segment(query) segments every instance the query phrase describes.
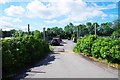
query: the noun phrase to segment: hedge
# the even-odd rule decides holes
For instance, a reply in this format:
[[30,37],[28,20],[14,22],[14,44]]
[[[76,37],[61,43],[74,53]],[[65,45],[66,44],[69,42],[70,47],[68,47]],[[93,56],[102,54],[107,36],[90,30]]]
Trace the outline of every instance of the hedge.
[[6,77],[10,77],[15,74],[16,76],[16,73],[30,65],[36,61],[41,59],[45,57],[48,53],[50,51],[49,49],[49,45],[47,44],[48,43],[40,39],[36,39],[33,35],[26,35],[22,37],[16,37],[9,39],[3,39],[2,42],[2,74],[3,78]]
[[120,64],[120,39],[115,39],[107,37],[96,37],[92,35],[87,36],[89,35],[86,36],[82,38],[83,39],[78,40],[76,45],[73,50],[74,52],[81,53],[84,55],[90,56],[103,60],[107,60],[109,64],[110,63],[116,63]]

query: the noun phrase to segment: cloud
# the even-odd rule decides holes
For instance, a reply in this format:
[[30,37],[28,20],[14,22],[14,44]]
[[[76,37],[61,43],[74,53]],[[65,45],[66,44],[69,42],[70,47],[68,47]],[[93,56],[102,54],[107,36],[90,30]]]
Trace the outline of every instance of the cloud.
[[[22,25],[17,25],[17,26],[9,22],[0,20],[0,30],[1,28],[4,32],[4,30],[9,31],[13,29],[25,31],[29,30],[27,28],[29,27]],[[30,26],[31,30],[35,30],[35,27]]]
[[13,19],[10,17],[4,16],[0,16],[0,20],[5,21],[11,21]]
[[[49,24],[50,23],[54,23],[52,24],[56,23],[60,24],[75,21],[73,22],[83,21],[97,17],[101,17],[101,19],[107,17],[107,14],[106,14],[100,9],[104,8],[99,6],[99,9],[95,4],[91,6],[88,6],[88,4],[82,0],[58,0],[60,1],[52,0],[36,0],[31,2],[27,5],[28,12],[29,17],[38,17],[44,19],[48,19],[45,22]],[[59,20],[53,18],[57,18],[62,16],[64,16],[67,18]]]
[[[5,22],[10,22],[14,24],[18,23],[19,22],[21,25],[15,28],[24,29],[22,30],[26,30],[27,26],[24,26],[22,22],[22,20],[26,21],[28,23],[34,24],[36,22],[41,21],[41,24],[37,23],[39,27],[45,25],[43,26],[60,25],[65,25],[69,23],[69,22],[76,23],[81,23],[87,21],[93,20],[95,19],[106,20],[107,17],[114,17],[114,15],[109,15],[110,13],[109,14],[104,12],[103,10],[116,8],[116,3],[107,4],[107,5],[103,3],[102,5],[98,5],[97,3],[93,3],[93,2],[89,4],[90,3],[87,3],[82,0],[50,0],[31,0],[31,2],[26,3],[26,7],[11,5],[8,9],[7,7],[4,11],[7,16],[7,17],[4,16],[3,18]],[[30,27],[34,30],[41,28],[34,27],[32,27],[36,25],[34,25]],[[20,24],[16,24],[18,25]]]
[[[18,27],[20,28],[18,29],[26,32],[28,31],[28,26],[26,25],[19,25]],[[30,31],[32,31],[36,30],[36,27],[35,27],[31,25],[30,26]],[[37,30],[39,30],[38,28]]]
[[117,14],[109,14],[109,17],[112,18],[116,18],[117,20],[118,16]]
[[93,3],[91,4],[99,10],[104,10],[111,9],[118,8],[118,5],[115,3],[113,3],[108,5],[102,4],[104,5],[99,6],[95,3]]
[[0,4],[4,4],[11,1],[13,0],[0,0]]
[[52,18],[52,12],[49,7],[48,9],[46,4],[45,6],[42,2],[41,2],[37,0],[36,0],[34,1],[33,1],[27,5],[28,13],[29,18],[30,17],[34,17],[47,18]]
[[22,6],[17,6],[11,5],[10,7],[5,9],[4,12],[9,16],[15,17],[22,16],[24,14],[25,10]]
[[13,26],[13,24],[9,23],[10,22],[0,20],[0,29],[10,31],[8,30],[14,29]]
[[85,3],[80,0],[78,0],[75,2],[73,1],[75,0],[62,0],[58,1],[54,0],[47,0],[47,4],[44,3],[44,1],[34,0],[36,1],[33,1],[27,5],[28,13],[29,16],[32,17],[38,17],[46,19],[49,19],[61,16],[61,15],[65,15],[69,14],[70,11],[71,13],[71,9],[75,4],[76,6],[76,4],[78,1],[80,5],[79,8],[83,7]]
[[21,24],[22,20],[19,18],[16,18],[12,21],[17,23],[20,22]]

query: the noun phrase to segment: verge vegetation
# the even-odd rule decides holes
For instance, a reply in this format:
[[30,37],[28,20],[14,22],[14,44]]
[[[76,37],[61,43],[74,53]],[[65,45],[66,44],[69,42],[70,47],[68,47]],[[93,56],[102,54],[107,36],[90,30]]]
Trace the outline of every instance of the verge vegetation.
[[95,37],[94,35],[87,35],[85,36],[81,39],[78,40],[76,45],[73,50],[75,52],[83,55],[92,57],[96,58],[101,61],[102,60],[108,60],[106,61],[110,64],[120,64],[120,39],[118,38],[102,37],[97,37],[99,36]]
[[0,49],[2,49],[2,74],[3,78],[6,78],[11,77],[17,74],[19,71],[24,69],[32,64],[37,61],[45,57],[45,55],[46,57],[49,51],[50,51],[49,46],[47,42],[42,40],[40,36],[40,32],[39,31],[35,31],[33,35],[31,34],[27,34],[21,35],[21,33],[19,33],[14,37],[13,37],[10,39],[2,39],[2,47]]

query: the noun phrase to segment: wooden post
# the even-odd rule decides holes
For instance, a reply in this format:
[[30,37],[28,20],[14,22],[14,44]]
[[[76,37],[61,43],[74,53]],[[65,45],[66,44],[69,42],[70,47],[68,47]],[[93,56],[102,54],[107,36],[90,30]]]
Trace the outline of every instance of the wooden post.
[[28,23],[28,33],[30,33],[30,25]]
[[45,28],[43,28],[43,39],[46,40],[45,37]]

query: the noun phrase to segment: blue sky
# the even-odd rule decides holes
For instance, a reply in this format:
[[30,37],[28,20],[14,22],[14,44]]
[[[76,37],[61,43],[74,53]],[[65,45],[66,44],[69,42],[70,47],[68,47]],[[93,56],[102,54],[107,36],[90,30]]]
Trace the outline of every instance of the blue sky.
[[86,22],[90,22],[95,23],[93,22],[98,22],[99,24],[105,22],[111,22],[116,19],[117,19],[118,15],[118,10],[117,1],[112,1],[112,0],[108,2],[101,1],[97,2],[95,1],[87,2],[84,0],[47,0],[29,0],[23,1],[7,0],[3,0],[5,1],[0,1],[0,28],[3,30],[19,29],[25,31],[27,31],[27,24],[30,24],[31,27],[30,27],[32,31],[34,30],[38,30],[42,31],[43,26],[44,27],[49,28],[59,26],[57,27],[63,27],[71,22],[76,25],[81,24],[85,24]]

